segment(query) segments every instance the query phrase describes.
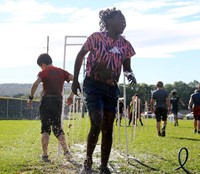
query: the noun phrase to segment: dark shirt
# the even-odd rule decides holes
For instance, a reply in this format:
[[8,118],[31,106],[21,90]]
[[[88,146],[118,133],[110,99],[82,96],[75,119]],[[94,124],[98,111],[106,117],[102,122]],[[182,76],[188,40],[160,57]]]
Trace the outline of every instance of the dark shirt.
[[191,95],[194,106],[195,107],[200,106],[200,91],[197,91],[197,92]]
[[168,96],[168,93],[163,89],[159,89],[155,90],[152,94],[152,98],[154,99],[155,103],[155,107],[166,107],[166,100]]
[[174,109],[178,109],[179,103],[179,97],[177,96],[173,96],[172,98],[171,96],[170,102],[172,106],[172,111]]
[[126,58],[127,59],[128,59],[135,55],[135,52],[130,42],[126,40],[123,36],[119,35],[117,40],[115,42],[112,38],[108,37],[108,33],[106,32],[95,32],[88,37],[87,40],[84,45],[85,46],[85,50],[89,52],[87,60],[86,71],[87,77],[89,77],[97,81],[103,82],[109,84],[109,85],[116,84],[116,82],[118,82],[120,75],[121,71],[121,67]]

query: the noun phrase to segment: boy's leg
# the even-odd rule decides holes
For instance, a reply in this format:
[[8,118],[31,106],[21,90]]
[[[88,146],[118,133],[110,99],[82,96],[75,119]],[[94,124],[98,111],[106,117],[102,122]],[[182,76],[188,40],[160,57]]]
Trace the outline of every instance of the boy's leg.
[[[48,120],[42,119],[41,124],[42,122],[41,131],[41,140],[43,153],[42,157],[44,157],[48,158],[48,147],[51,131],[50,123],[47,121]],[[43,161],[45,161],[44,159]]]
[[197,124],[198,130],[198,134],[200,134],[200,115],[198,115],[197,118]]
[[158,136],[161,136],[161,116],[160,109],[158,108],[155,109],[156,125]]
[[194,119],[194,133],[198,132],[197,131],[197,119]]
[[198,112],[197,107],[195,107],[193,108],[194,120],[194,124],[193,122],[194,126],[194,133],[197,133],[197,124],[198,116]]
[[167,120],[163,120],[163,128],[165,129],[167,124]]
[[162,134],[161,132],[162,136],[165,136],[166,135],[166,131],[167,119],[167,111],[168,113],[167,108],[163,108],[162,115],[162,121],[163,121]]
[[175,109],[174,112],[174,126],[178,126],[178,109]]
[[64,132],[62,128],[60,116],[58,115],[57,114],[54,118],[54,120],[52,122],[52,130],[55,136],[58,140],[63,149],[64,153],[65,156],[69,158],[71,158],[70,152],[67,144],[66,141]]
[[156,124],[157,131],[159,136],[161,135],[160,128],[161,121],[157,121]]
[[49,134],[45,132],[43,133],[42,134],[41,140],[42,144],[43,156],[48,156],[48,150],[49,138]]
[[176,120],[177,126],[179,126],[178,121],[178,109],[176,112]]
[[178,120],[177,119],[177,115],[174,114],[174,126],[177,126]]
[[66,142],[64,134],[60,134],[62,135],[59,135],[57,139],[58,139],[59,142],[63,149],[64,153],[65,155],[65,153],[69,153],[69,149]]
[[167,121],[165,119],[163,122],[162,132],[161,135],[164,136],[166,135],[166,129]]

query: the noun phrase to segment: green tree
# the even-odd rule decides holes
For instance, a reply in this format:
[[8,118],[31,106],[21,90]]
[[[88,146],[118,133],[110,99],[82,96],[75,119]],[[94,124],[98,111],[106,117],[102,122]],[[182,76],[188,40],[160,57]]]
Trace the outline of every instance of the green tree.
[[[185,83],[181,81],[177,81],[172,84],[166,84],[164,87],[169,94],[170,98],[171,96],[171,92],[174,90],[176,90],[177,94],[181,99],[184,103],[185,105],[184,107],[180,106],[181,109],[187,109],[187,107],[189,100],[190,96],[194,91],[199,83],[199,82],[195,80],[196,81],[191,82],[188,84]],[[128,84],[125,85],[126,91],[126,105],[129,105],[133,95],[138,94],[138,95],[140,98],[143,105],[143,110],[144,108],[144,104],[146,100],[149,105],[152,91],[156,89],[156,86],[151,84],[149,85],[145,83],[140,83],[142,84],[137,84],[136,86],[132,86]],[[120,84],[119,86],[120,92],[120,97],[123,97],[124,95],[124,84]]]

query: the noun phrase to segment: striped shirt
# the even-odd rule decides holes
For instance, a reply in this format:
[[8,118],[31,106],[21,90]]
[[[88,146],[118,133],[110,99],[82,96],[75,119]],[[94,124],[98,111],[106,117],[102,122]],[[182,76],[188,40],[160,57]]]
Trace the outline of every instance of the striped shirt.
[[96,81],[100,81],[109,84],[115,84],[118,82],[121,71],[122,66],[125,59],[130,58],[134,55],[135,55],[135,52],[130,42],[120,35],[119,35],[117,40],[114,40],[108,36],[107,32],[96,32],[89,36],[84,45],[85,49],[85,50],[90,52],[87,59],[86,72],[87,77],[89,77],[95,80]]

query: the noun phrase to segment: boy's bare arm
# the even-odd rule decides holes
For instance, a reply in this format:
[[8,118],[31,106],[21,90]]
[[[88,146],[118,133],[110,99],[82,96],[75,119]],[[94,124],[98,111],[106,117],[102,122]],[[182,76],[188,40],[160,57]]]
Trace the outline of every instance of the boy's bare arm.
[[72,104],[73,102],[74,92],[73,94],[72,90],[69,96],[66,101],[66,103],[68,106]]
[[31,93],[29,97],[29,101],[28,99],[27,104],[28,107],[32,107],[32,100],[34,97],[34,95],[37,89],[39,84],[40,84],[41,80],[39,77],[33,84],[31,89]]
[[41,80],[39,77],[33,84],[31,90],[31,94],[29,95],[33,97],[37,89],[39,84],[40,84]]
[[69,80],[72,81],[73,81],[74,77],[71,73],[69,76]]

